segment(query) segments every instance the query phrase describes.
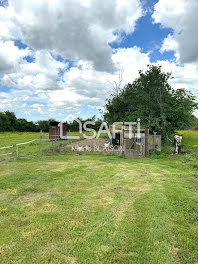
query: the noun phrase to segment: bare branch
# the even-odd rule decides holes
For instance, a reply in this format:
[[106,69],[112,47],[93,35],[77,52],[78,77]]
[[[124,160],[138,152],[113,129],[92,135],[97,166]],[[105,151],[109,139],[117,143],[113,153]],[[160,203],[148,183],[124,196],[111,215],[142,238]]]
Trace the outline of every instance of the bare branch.
[[112,94],[112,96],[117,96],[121,93],[122,89],[121,85],[122,87],[123,77],[123,70],[119,70],[118,79],[118,81],[111,81],[107,80],[110,85],[111,85],[113,89]]

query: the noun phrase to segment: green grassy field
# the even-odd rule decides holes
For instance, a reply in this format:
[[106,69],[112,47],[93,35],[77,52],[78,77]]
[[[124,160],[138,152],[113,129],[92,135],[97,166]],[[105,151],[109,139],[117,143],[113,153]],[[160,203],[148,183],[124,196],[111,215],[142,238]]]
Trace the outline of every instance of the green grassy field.
[[[3,132],[5,133],[0,132],[0,147],[8,146],[13,145],[19,143],[27,142],[36,139],[37,141],[38,142],[40,138],[40,133],[36,132]],[[49,139],[49,134],[47,133],[42,133],[42,138],[45,140]],[[70,132],[69,131],[68,136],[79,136],[79,134],[78,132]],[[85,133],[87,135],[92,135],[92,133],[90,132],[82,132]],[[105,134],[101,134],[101,137],[107,137],[109,136]],[[82,137],[82,135],[80,135],[81,139]],[[62,143],[64,142],[63,140]]]
[[[39,151],[40,133],[32,132],[7,132],[3,133],[0,133],[0,161],[3,159],[4,160],[9,160],[17,157],[24,157],[36,155],[37,156],[39,155]],[[64,146],[76,140],[66,140],[53,142],[49,141],[49,134],[47,133],[42,133],[41,153],[45,153],[51,150],[58,149],[60,145]],[[17,144],[33,141],[34,139],[35,141],[29,144],[15,146]],[[77,132],[72,132],[67,135],[76,136],[80,134]],[[6,146],[13,146],[15,147],[11,148],[1,149],[1,148]],[[3,154],[12,153],[13,151],[13,154],[8,156],[1,156]]]
[[[144,264],[179,263],[194,264],[198,262],[198,148],[192,146],[198,144],[198,132],[188,131],[178,131],[183,136],[184,150],[187,154],[181,155],[172,155],[169,147],[160,155],[154,154],[144,159],[126,159],[115,156],[83,153],[79,155],[67,152],[59,154],[21,157],[11,162],[0,162],[0,263],[81,263],[85,264],[108,263],[125,263]],[[5,132],[0,138],[5,140],[2,145],[10,145],[11,133],[6,143]],[[25,141],[31,140],[27,133]],[[16,143],[13,138],[12,144]]]

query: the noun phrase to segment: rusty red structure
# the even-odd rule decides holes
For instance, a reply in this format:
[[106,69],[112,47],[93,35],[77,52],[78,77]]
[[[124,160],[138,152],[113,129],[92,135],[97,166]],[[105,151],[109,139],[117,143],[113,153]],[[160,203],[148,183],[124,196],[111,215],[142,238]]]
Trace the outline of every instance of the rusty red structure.
[[49,128],[49,139],[53,141],[59,140],[63,140],[66,139],[67,135],[67,128],[66,123],[63,123],[55,121],[51,121],[49,125],[50,125]]

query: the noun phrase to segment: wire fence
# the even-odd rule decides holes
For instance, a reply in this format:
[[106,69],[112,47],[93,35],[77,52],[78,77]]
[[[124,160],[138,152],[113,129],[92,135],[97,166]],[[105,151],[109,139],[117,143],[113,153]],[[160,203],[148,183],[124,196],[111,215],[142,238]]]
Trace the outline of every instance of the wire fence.
[[[41,133],[26,132],[28,133],[13,132],[9,132],[11,133],[0,134],[0,161],[9,161],[14,160],[19,157],[32,157],[38,155],[51,154],[59,152],[63,152],[67,150],[72,150],[70,144],[79,141],[74,139],[59,140],[59,136],[58,138],[55,134],[52,141],[49,138],[49,134],[40,132]],[[190,149],[196,152],[198,151],[198,146],[194,140],[190,145],[185,143],[181,144],[184,149]],[[158,146],[161,150],[161,146],[157,142],[157,137],[155,137],[155,141],[152,146],[152,142],[154,142],[154,137],[152,137],[153,141],[150,138],[150,143],[151,147],[154,146],[154,149],[158,150]],[[79,136],[79,132],[71,132],[72,133],[67,135]],[[172,145],[174,141],[169,139]],[[84,138],[81,136],[80,141]]]
[[[1,137],[0,142],[0,162],[5,161],[10,161],[14,160],[19,157],[28,157],[53,153],[66,151],[68,148],[68,144],[72,143],[77,140],[68,140],[70,139],[63,140],[59,140],[59,138],[55,138],[54,140],[50,140],[49,137],[48,133],[43,133],[41,132],[39,136],[39,133],[31,135],[38,138],[30,139],[32,140],[27,140],[29,136],[28,132],[27,135],[27,139],[24,133],[20,136],[12,137]],[[8,145],[3,145],[4,143],[8,143]]]

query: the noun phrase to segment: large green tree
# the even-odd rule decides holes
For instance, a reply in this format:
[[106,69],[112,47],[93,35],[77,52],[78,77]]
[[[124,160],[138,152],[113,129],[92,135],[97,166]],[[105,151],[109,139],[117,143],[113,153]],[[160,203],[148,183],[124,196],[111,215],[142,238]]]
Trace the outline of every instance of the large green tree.
[[198,107],[195,97],[191,93],[184,89],[179,89],[175,90],[168,84],[171,77],[171,73],[163,72],[161,66],[148,65],[148,69],[144,72],[139,70],[139,77],[133,83],[129,83],[121,92],[108,100],[106,106],[106,112],[104,116],[105,120],[111,123],[115,122],[134,121],[139,117],[141,120],[141,125],[149,128],[152,132],[156,131],[158,134],[162,134],[164,141],[169,134],[173,133],[177,129],[184,129],[190,127],[194,119],[193,113]]
[[9,131],[15,131],[17,124],[17,119],[15,114],[13,113],[15,112],[6,111],[5,114],[7,117],[9,121]]
[[10,131],[10,124],[11,126],[9,119],[7,115],[5,115],[5,113],[0,112],[0,132]]

